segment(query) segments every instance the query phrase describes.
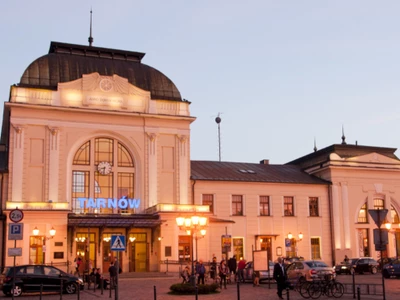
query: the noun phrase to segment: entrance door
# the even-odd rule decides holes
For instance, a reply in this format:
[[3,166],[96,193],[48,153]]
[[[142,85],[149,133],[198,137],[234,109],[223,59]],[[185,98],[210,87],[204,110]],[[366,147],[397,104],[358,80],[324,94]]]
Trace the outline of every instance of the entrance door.
[[147,243],[145,242],[136,242],[131,244],[131,249],[130,258],[131,256],[130,265],[130,271],[137,272],[146,272],[147,270]]

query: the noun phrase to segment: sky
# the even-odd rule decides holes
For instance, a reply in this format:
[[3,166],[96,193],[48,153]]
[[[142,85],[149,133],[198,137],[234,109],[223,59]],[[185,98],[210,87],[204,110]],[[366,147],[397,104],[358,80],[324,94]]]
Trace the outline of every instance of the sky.
[[48,53],[51,41],[88,45],[91,7],[93,11],[93,46],[147,53],[141,62],[162,72],[174,82],[183,97],[191,102],[190,112],[196,119],[191,126],[191,160],[219,160],[218,126],[214,118],[221,115],[220,131],[221,161],[258,163],[261,159],[269,159],[271,164],[282,164],[313,152],[314,142],[318,149],[341,143],[342,127],[348,144],[398,148],[400,144],[400,134],[396,133],[400,123],[400,1],[340,0],[246,0],[149,0],[145,1],[127,0],[72,0],[66,1],[44,0],[1,0],[0,7],[0,101],[8,102],[10,86],[18,83],[24,71],[32,61]]

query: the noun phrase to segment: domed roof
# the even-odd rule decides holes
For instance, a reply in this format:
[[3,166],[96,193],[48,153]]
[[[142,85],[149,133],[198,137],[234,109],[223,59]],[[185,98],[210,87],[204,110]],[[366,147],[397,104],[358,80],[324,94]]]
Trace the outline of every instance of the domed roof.
[[97,72],[101,75],[106,76],[111,76],[115,74],[125,78],[132,84],[144,90],[150,91],[152,99],[160,99],[178,101],[182,101],[180,93],[173,82],[169,78],[159,71],[151,67],[141,63],[144,53],[88,46],[70,44],[55,42],[51,42],[49,53],[37,59],[30,64],[23,74],[20,81],[20,86],[50,89],[56,90],[58,83],[67,82],[82,78],[82,75]]

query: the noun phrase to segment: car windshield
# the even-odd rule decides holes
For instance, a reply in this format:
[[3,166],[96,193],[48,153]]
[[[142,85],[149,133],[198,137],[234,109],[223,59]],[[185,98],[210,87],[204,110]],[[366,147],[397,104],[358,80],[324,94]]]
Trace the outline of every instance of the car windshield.
[[328,267],[324,262],[316,261],[308,261],[310,262],[306,262],[307,266],[311,267],[309,268],[322,267]]

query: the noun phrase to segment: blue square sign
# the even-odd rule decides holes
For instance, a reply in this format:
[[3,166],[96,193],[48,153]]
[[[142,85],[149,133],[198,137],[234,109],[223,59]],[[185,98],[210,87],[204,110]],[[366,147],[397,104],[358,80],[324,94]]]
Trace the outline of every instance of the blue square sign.
[[8,240],[22,240],[23,238],[23,223],[10,223],[9,226],[8,236]]
[[125,236],[123,235],[112,235],[111,238],[111,251],[125,251]]

